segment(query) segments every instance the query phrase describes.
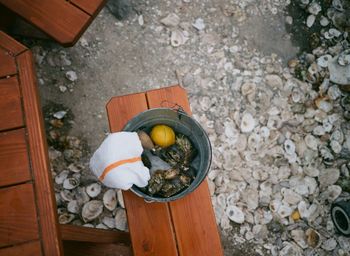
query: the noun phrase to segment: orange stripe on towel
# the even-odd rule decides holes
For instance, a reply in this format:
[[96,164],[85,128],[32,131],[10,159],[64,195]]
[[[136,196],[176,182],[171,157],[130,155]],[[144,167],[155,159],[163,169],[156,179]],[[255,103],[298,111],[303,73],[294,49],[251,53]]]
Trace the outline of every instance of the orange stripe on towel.
[[105,168],[102,174],[99,178],[100,181],[103,181],[106,175],[113,169],[121,165],[129,163],[133,163],[139,161],[141,161],[141,157],[134,157],[129,159],[121,160],[111,164]]

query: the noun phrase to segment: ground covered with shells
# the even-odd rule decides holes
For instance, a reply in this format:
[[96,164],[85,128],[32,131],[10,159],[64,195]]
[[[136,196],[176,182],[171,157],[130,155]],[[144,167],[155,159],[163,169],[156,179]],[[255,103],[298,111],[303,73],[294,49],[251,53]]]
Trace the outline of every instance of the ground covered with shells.
[[208,132],[213,148],[213,162],[208,178],[212,200],[226,255],[350,255],[350,240],[336,233],[329,213],[331,203],[341,197],[349,197],[350,187],[349,171],[350,167],[350,97],[348,93],[350,81],[350,48],[349,44],[350,20],[350,3],[346,0],[313,1],[309,0],[286,1],[278,0],[230,0],[222,1],[179,0],[175,1],[137,1],[126,20],[119,21],[105,8],[74,48],[64,49],[53,43],[42,41],[26,41],[34,52],[43,104],[60,223],[68,223],[99,228],[127,230],[124,206],[120,192],[101,186],[88,169],[88,159],[109,130],[104,107],[110,97],[179,83],[186,88],[194,116]]

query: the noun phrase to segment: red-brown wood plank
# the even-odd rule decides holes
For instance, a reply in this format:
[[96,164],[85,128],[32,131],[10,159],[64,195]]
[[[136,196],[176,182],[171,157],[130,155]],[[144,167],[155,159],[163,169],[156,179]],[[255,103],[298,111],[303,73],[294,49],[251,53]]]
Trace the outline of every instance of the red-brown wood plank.
[[[183,198],[170,203],[170,209],[171,213],[180,255],[186,256],[191,255],[211,256],[213,255],[218,256],[223,255],[222,247],[211,202],[211,199],[206,179],[195,191]],[[149,108],[164,107],[173,107],[175,103],[181,106],[187,113],[191,113],[186,91],[179,86],[174,86],[146,92]]]
[[14,57],[10,55],[10,52],[1,48],[0,49],[0,77],[4,77],[10,75],[16,74],[16,67]]
[[[171,218],[168,206],[166,203],[147,203],[141,198],[129,191],[123,193],[126,209],[134,256],[161,255],[172,256],[177,255],[177,249],[171,222]],[[121,130],[130,119],[139,113],[148,109],[147,105],[146,98],[144,93],[130,95],[112,98],[110,102],[107,105],[108,118],[111,132],[116,132]]]
[[20,87],[23,98],[23,105],[28,137],[28,141],[29,155],[31,162],[32,173],[35,185],[36,203],[38,210],[38,214],[41,231],[41,236],[43,247],[43,254],[53,256],[63,254],[62,245],[58,225],[56,207],[52,182],[51,172],[49,166],[47,146],[43,123],[43,119],[41,111],[40,102],[38,95],[36,79],[34,69],[34,65],[31,53],[27,51],[17,57],[17,62],[19,73],[19,78],[21,82]]
[[105,0],[70,0],[70,2],[76,5],[83,10],[89,14],[93,16],[94,15],[104,6],[105,2]]
[[[1,47],[7,50],[14,56],[15,56],[26,50],[27,48],[18,42],[14,39],[9,36],[2,31],[0,31],[0,47]],[[0,4],[1,2],[3,0],[0,0]]]
[[29,165],[28,155],[26,143],[25,132],[24,128],[16,130],[5,132],[0,133],[0,187],[13,184],[20,183],[31,180],[31,175]]
[[0,189],[0,247],[11,245],[18,243],[38,239],[39,239],[37,218],[35,206],[35,202],[33,188],[33,184],[24,184]]
[[24,125],[23,120],[21,102],[20,97],[20,93],[17,79],[15,76],[10,78],[6,78],[0,79],[0,109],[1,113],[0,124],[0,131],[10,129],[21,127]]
[[130,245],[130,234],[126,232],[120,231],[114,231],[91,228],[73,225],[65,225],[61,224],[60,229],[62,237],[62,240],[77,241],[83,242],[104,243],[122,243],[126,245]]
[[63,241],[64,251],[64,256],[133,256],[132,251],[130,247],[124,245],[118,244],[110,244],[92,243],[72,241]]
[[0,3],[23,18],[30,23],[36,26],[41,30],[53,38],[61,44],[69,46],[75,43],[91,21],[89,15],[67,1],[61,0],[0,0]]
[[32,241],[30,242],[13,246],[0,249],[0,255],[5,256],[40,256],[42,255],[41,250],[41,246],[39,241]]

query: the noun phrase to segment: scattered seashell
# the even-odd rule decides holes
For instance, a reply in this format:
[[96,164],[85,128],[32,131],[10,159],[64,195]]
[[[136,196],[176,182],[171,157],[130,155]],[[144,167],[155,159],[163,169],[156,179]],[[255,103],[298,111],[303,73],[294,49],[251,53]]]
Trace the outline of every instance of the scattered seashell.
[[75,197],[79,204],[82,205],[89,201],[90,199],[90,198],[86,192],[85,188],[83,187],[78,187],[75,192]]
[[310,247],[315,248],[319,247],[321,243],[321,238],[319,233],[313,229],[311,228],[310,228],[305,231],[306,239],[307,243]]
[[312,2],[308,7],[307,9],[309,13],[315,15],[315,16],[318,15],[318,14],[322,9],[320,5],[316,2]]
[[295,229],[291,231],[291,236],[292,238],[301,248],[306,249],[308,246],[307,242],[307,238],[303,230],[301,229]]
[[201,18],[197,18],[193,24],[192,25],[193,27],[199,31],[201,31],[205,29],[205,27],[204,20]]
[[78,79],[77,75],[75,71],[70,71],[66,72],[66,77],[69,81],[74,82]]
[[350,65],[341,66],[338,62],[338,56],[336,56],[330,61],[328,67],[330,75],[330,81],[337,84],[342,85],[349,85],[350,83]]
[[324,55],[318,58],[317,61],[317,65],[318,65],[323,68],[324,68],[328,67],[328,63],[331,59],[332,61],[332,56],[328,54],[326,55]]
[[171,33],[171,35],[170,42],[173,47],[177,47],[181,45],[185,44],[185,43],[188,39],[188,37],[186,37],[184,32],[179,30],[173,30]]
[[331,86],[328,90],[327,94],[330,99],[334,100],[338,99],[341,95],[341,92],[337,85],[332,85],[334,86]]
[[64,118],[64,116],[68,113],[65,111],[57,111],[59,112],[55,112],[53,115],[53,117],[57,118],[55,119],[60,119]]
[[340,175],[340,173],[339,169],[335,168],[330,168],[328,169],[320,170],[320,174],[318,180],[319,182],[321,187],[325,187],[335,184],[338,179]]
[[277,212],[280,217],[283,218],[290,216],[292,214],[293,210],[291,207],[286,204],[284,204],[282,203]]
[[324,241],[321,246],[322,248],[323,249],[327,251],[332,251],[336,248],[337,244],[337,242],[333,237],[331,238],[330,238]]
[[340,186],[336,185],[331,185],[327,187],[326,191],[322,192],[320,196],[320,198],[324,200],[328,200],[328,202],[332,202],[336,200],[340,195],[342,191],[342,188]]
[[327,113],[331,111],[333,108],[333,104],[325,98],[319,97],[321,98],[316,99],[315,102],[316,106],[320,109]]
[[330,22],[329,19],[328,20],[325,16],[321,16],[320,21],[319,21],[321,26],[325,27],[329,25]]
[[319,175],[319,171],[318,169],[314,167],[309,166],[307,167],[303,169],[305,170],[303,170],[305,174],[311,177],[317,177]]
[[295,154],[295,146],[294,142],[288,139],[286,141],[285,139],[284,145],[284,149],[287,154],[291,155]]
[[236,223],[241,224],[244,222],[245,218],[243,211],[239,208],[231,205],[226,208],[226,214],[230,220],[231,220]]
[[80,208],[77,200],[73,200],[69,202],[67,206],[67,210],[71,213],[75,213],[75,214],[79,213]]
[[71,191],[67,190],[62,190],[60,193],[61,198],[65,201],[72,201],[74,199],[74,195]]
[[67,224],[74,220],[75,217],[74,214],[66,213],[64,213],[60,215],[59,216],[58,220],[60,224]]
[[332,149],[334,153],[339,154],[341,152],[342,148],[341,144],[337,141],[333,140],[330,142],[331,149]]
[[97,183],[93,183],[89,185],[86,188],[86,192],[91,198],[95,198],[96,197],[100,194],[101,190],[101,185]]
[[89,223],[86,223],[81,226],[85,227],[94,228],[96,227],[94,225]]
[[305,136],[305,142],[308,148],[312,149],[313,150],[317,151],[319,143],[319,141],[313,136],[309,134]]
[[114,218],[105,216],[105,217],[102,218],[102,223],[107,226],[107,227],[111,229],[115,228],[115,220]]
[[106,208],[111,211],[112,211],[116,208],[117,204],[116,191],[114,189],[110,189],[106,191],[103,196],[103,203]]
[[62,171],[57,175],[56,175],[55,179],[55,183],[61,185],[59,184],[63,184],[63,183],[68,176],[69,175],[69,171],[68,170],[64,170]]
[[63,184],[63,188],[70,190],[74,189],[75,188],[80,184],[79,180],[78,180],[74,178],[68,178],[66,179],[65,179]]
[[241,123],[240,128],[243,133],[247,133],[252,132],[255,126],[255,120],[251,114],[249,113],[245,113],[242,118],[242,119]]
[[315,15],[312,14],[308,16],[306,22],[307,27],[311,28],[314,24],[316,19]]
[[299,203],[302,199],[302,197],[298,194],[292,190],[290,189],[282,188],[281,190],[281,194],[284,196],[283,201],[291,205],[293,205]]
[[174,27],[178,26],[180,22],[180,18],[178,17],[179,16],[173,13],[168,14],[165,18],[164,18],[159,21],[164,25],[168,27]]
[[280,76],[272,74],[265,76],[265,78],[266,84],[272,88],[280,88],[280,90],[283,86],[283,82]]
[[102,213],[103,209],[103,203],[100,201],[96,200],[92,200],[84,204],[84,205],[82,209],[82,217],[85,223],[95,219]]
[[116,210],[115,217],[115,225],[116,229],[123,230],[121,231],[126,231],[127,229],[127,222],[126,213],[124,209],[120,209],[120,208]]
[[103,229],[107,230],[109,228],[107,226],[101,223],[100,222],[97,226],[96,224],[96,228],[99,229]]

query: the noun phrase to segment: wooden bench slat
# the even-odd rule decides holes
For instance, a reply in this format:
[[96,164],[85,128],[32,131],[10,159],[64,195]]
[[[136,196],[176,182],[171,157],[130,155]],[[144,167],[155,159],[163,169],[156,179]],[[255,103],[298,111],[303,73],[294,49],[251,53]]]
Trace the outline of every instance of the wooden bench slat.
[[34,240],[39,238],[34,195],[32,184],[23,184],[21,185],[0,189],[0,247],[11,245],[27,241]]
[[61,224],[60,229],[62,237],[62,240],[77,241],[83,242],[104,243],[122,243],[126,245],[130,245],[130,234],[126,232],[105,230],[85,227],[73,225],[65,225]]
[[[184,256],[189,255],[197,255],[218,256],[223,255],[222,247],[210,196],[206,179],[195,191],[183,198],[170,203],[170,209],[172,217],[180,254]],[[150,108],[163,107],[174,107],[174,103],[180,105],[189,115],[191,112],[186,91],[179,86],[173,86],[163,89],[150,91],[146,93],[148,103]]]
[[41,229],[41,238],[43,246],[43,254],[53,256],[63,255],[61,239],[58,227],[58,221],[56,209],[56,203],[52,183],[51,171],[49,167],[48,153],[42,115],[38,93],[33,60],[30,52],[26,51],[17,57],[17,62],[19,73],[20,87],[23,98],[23,105],[28,135],[29,155],[31,162],[32,173],[35,184],[36,204],[38,208],[38,216]]
[[23,18],[28,22],[36,26],[41,30],[53,38],[61,44],[69,46],[74,44],[89,24],[91,16],[87,14],[67,1],[61,0],[0,0],[0,3]]
[[0,49],[0,77],[4,77],[9,75],[13,75],[16,74],[16,66],[14,58],[12,56],[11,57],[9,52],[1,48]]
[[93,15],[97,14],[102,7],[104,6],[105,2],[105,0],[71,0],[71,4],[72,3],[78,6],[83,10],[88,13],[88,14]]
[[38,241],[33,241],[31,242],[30,242],[14,246],[0,249],[0,255],[9,256],[42,256],[40,242]]
[[132,251],[130,247],[124,245],[116,244],[112,244],[90,243],[86,242],[68,241],[63,241],[64,251],[64,256],[133,256]]
[[[129,191],[123,192],[126,209],[133,250],[135,256],[159,255],[173,256],[178,255],[172,225],[170,213],[168,208],[168,204],[162,203],[147,203],[141,198]],[[111,132],[115,132],[120,131],[131,118],[143,111],[148,109],[146,98],[144,93],[140,93],[138,94],[129,95],[118,97],[114,97],[107,105],[107,110],[110,128]]]
[[6,78],[0,79],[0,108],[2,112],[0,120],[0,131],[5,130],[23,127],[24,123],[23,119],[21,103],[20,94],[17,77],[12,77],[10,78]]
[[[14,39],[9,36],[2,31],[0,31],[0,46],[5,49],[9,51],[13,56],[15,56],[26,50],[27,48],[23,45],[18,42]],[[0,4],[1,2],[3,0],[0,0]]]
[[25,182],[31,180],[31,176],[28,157],[28,153],[26,144],[25,131],[24,129],[20,129],[7,132],[0,133],[0,187]]

